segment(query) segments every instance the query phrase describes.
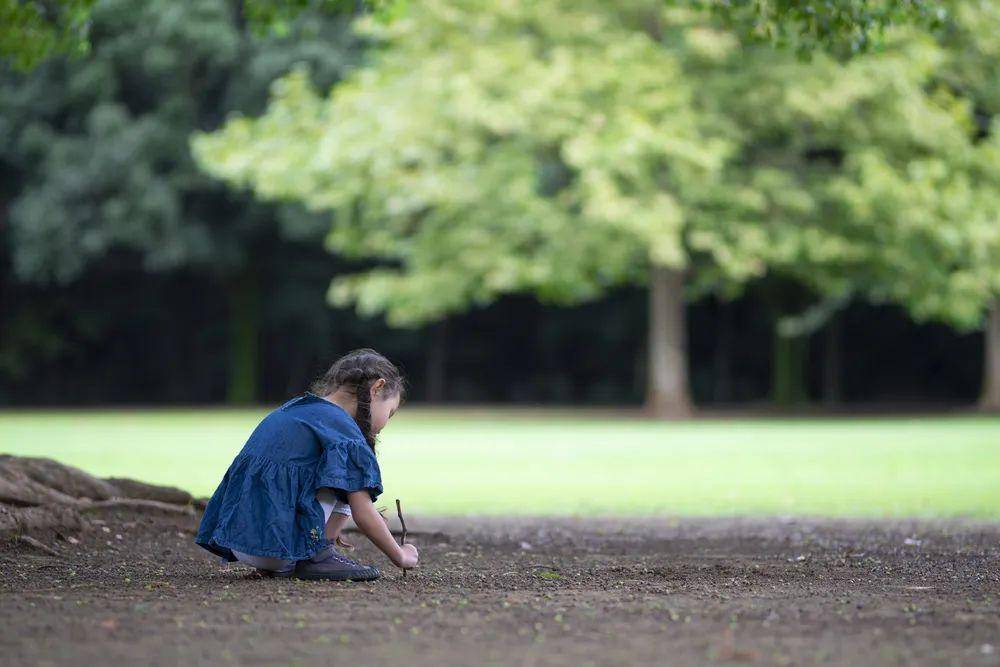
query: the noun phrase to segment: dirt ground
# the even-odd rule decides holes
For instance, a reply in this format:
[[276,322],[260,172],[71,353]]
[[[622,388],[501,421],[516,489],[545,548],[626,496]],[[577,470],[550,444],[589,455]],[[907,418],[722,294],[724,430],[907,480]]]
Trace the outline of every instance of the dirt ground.
[[423,566],[403,577],[358,534],[348,536],[360,545],[354,556],[382,567],[386,576],[373,583],[337,583],[263,579],[244,566],[225,566],[192,543],[197,518],[114,512],[102,514],[97,525],[73,535],[35,534],[38,539],[60,550],[59,558],[16,540],[0,546],[0,664],[11,665],[139,663],[161,665],[223,664],[594,665],[672,664],[883,665],[1000,665],[1000,525],[963,522],[871,522],[788,519],[527,520],[406,518],[414,543],[420,547]]

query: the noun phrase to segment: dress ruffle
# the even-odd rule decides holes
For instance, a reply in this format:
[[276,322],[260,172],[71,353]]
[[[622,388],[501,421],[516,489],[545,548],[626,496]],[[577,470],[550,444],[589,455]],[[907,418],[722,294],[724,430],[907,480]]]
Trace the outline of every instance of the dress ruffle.
[[317,486],[315,465],[280,463],[249,454],[241,454],[232,464],[205,511],[196,542],[230,561],[236,561],[233,550],[260,556],[294,560],[308,559],[326,545],[323,509],[315,498]]
[[373,452],[365,441],[343,440],[325,447],[317,472],[317,486],[328,487],[343,493],[336,494],[342,501],[348,493],[364,490],[368,490],[373,502],[383,491],[379,469]]

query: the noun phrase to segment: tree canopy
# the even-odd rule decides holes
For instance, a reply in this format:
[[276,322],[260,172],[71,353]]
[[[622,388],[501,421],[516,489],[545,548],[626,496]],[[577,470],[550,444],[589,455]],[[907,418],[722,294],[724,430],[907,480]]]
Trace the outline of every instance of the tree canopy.
[[[804,280],[819,292],[836,296],[852,289],[903,303],[921,318],[937,317],[963,327],[977,326],[991,290],[993,189],[982,186],[996,157],[992,141],[975,143],[974,119],[966,99],[937,84],[948,56],[932,39],[915,31],[899,31],[883,51],[843,63],[822,55],[806,63],[770,49],[741,48],[738,36],[713,28],[691,11],[656,8],[657,3],[504,3],[485,13],[474,3],[430,3],[389,26],[367,23],[367,35],[383,44],[379,57],[324,99],[299,72],[277,83],[267,115],[230,120],[224,131],[197,139],[197,154],[207,168],[268,198],[299,200],[311,208],[336,212],[329,244],[348,253],[389,258],[394,265],[334,282],[332,297],[340,303],[355,299],[366,313],[385,310],[396,323],[419,323],[511,291],[534,291],[546,299],[568,302],[592,297],[608,285],[642,279],[649,262],[681,270],[691,266],[694,291],[734,290],[771,269]],[[959,262],[977,248],[977,267]]]
[[942,25],[948,16],[948,8],[945,2],[928,2],[923,0],[728,0],[701,0],[728,25],[744,36],[792,48],[802,56],[818,50],[843,55],[866,52],[874,46],[881,46],[886,29],[900,25],[917,25],[934,28]]
[[[235,119],[220,134],[196,140],[196,153],[212,172],[253,187],[261,197],[301,201],[313,209],[335,210],[337,222],[328,240],[334,248],[353,255],[389,257],[404,266],[336,280],[332,293],[337,303],[357,299],[365,312],[388,310],[390,322],[418,324],[513,291],[532,290],[553,301],[570,302],[596,296],[603,287],[640,276],[648,257],[679,267],[685,260],[680,244],[681,207],[673,192],[695,195],[722,163],[725,145],[702,137],[689,82],[684,80],[676,57],[647,38],[634,26],[647,18],[636,14],[631,25],[618,25],[614,14],[594,10],[598,3],[513,4],[490,13],[435,3],[412,9],[412,16],[384,27],[369,22],[368,36],[388,41],[375,68],[362,70],[327,101],[317,95],[301,72],[278,83],[268,114],[258,119]],[[670,174],[653,172],[669,161]],[[658,142],[664,135],[676,138],[668,144]]]
[[[930,25],[939,24],[947,15],[943,0],[837,0],[700,0],[697,4],[716,15],[742,34],[779,45],[791,45],[801,53],[824,49],[850,53],[867,50],[873,43],[878,44],[883,29],[894,24],[913,22]],[[36,0],[0,0],[0,58],[7,58],[18,69],[29,69],[53,54],[81,55],[89,51],[93,9],[100,0],[58,0],[43,2]],[[361,3],[345,0],[240,0],[235,7],[238,16],[258,34],[285,34],[296,18],[304,12],[352,13],[360,4],[382,19],[391,20],[404,14],[409,6],[408,0],[367,0]]]

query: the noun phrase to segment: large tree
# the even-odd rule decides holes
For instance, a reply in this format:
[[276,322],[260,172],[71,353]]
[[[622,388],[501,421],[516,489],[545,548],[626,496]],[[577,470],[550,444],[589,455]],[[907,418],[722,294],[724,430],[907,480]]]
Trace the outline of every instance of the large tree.
[[166,0],[101,0],[92,13],[92,48],[87,58],[52,60],[30,73],[0,72],[0,168],[17,187],[9,187],[9,234],[5,235],[15,274],[24,281],[66,284],[91,271],[120,267],[154,273],[192,267],[205,273],[227,294],[229,343],[228,397],[233,401],[251,401],[257,393],[261,282],[267,278],[262,261],[277,238],[322,238],[322,225],[298,208],[258,204],[248,195],[233,192],[199,171],[191,158],[187,139],[192,132],[216,127],[229,111],[262,111],[270,82],[296,63],[307,63],[317,84],[330,86],[358,57],[358,44],[340,20],[305,17],[289,36],[255,40],[246,33],[235,4],[221,0],[193,0],[181,6]]
[[[269,113],[258,119],[233,119],[222,132],[197,140],[197,155],[210,170],[269,198],[299,200],[311,208],[336,212],[329,245],[347,253],[388,258],[391,265],[334,281],[330,294],[335,303],[355,302],[366,313],[386,312],[393,324],[418,324],[515,291],[532,291],[548,302],[571,302],[592,298],[618,282],[645,282],[650,291],[649,407],[659,415],[684,414],[688,409],[683,298],[713,291],[731,295],[767,273],[796,279],[813,290],[822,312],[855,291],[902,301],[916,313],[963,322],[982,305],[943,256],[919,287],[890,280],[918,264],[925,248],[906,217],[844,218],[851,184],[870,184],[859,170],[869,159],[904,160],[919,154],[950,155],[970,149],[957,98],[927,90],[942,55],[930,39],[910,34],[896,35],[882,52],[843,63],[821,54],[807,63],[771,49],[740,48],[739,38],[706,23],[703,14],[641,1],[629,3],[502,3],[485,12],[478,3],[426,2],[389,27],[369,25],[369,36],[383,44],[379,58],[324,99],[298,73],[277,84]],[[776,384],[801,365],[794,347],[775,345]],[[965,234],[970,228],[951,218],[941,234]],[[779,339],[800,337],[803,327],[787,326]],[[898,252],[879,248],[885,238],[901,244]],[[938,307],[923,297],[936,293]]]
[[941,32],[940,39],[945,46],[948,58],[939,78],[941,85],[955,91],[969,101],[974,126],[972,130],[978,145],[977,164],[971,175],[975,178],[974,184],[986,190],[981,195],[985,209],[976,211],[975,215],[980,220],[974,251],[968,258],[976,263],[984,280],[992,280],[992,302],[984,323],[984,359],[982,389],[980,404],[984,410],[1000,411],[1000,200],[1000,89],[1000,7],[997,3],[981,0],[958,5]]
[[[688,410],[683,287],[688,263],[682,238],[687,200],[706,198],[727,151],[726,141],[704,137],[692,90],[676,54],[660,45],[652,32],[669,28],[669,17],[648,2],[608,11],[606,3],[499,3],[487,13],[469,4],[426,3],[412,7],[407,19],[372,31],[386,45],[376,67],[360,71],[328,101],[316,95],[303,74],[292,76],[277,84],[269,113],[257,120],[233,119],[219,135],[202,137],[196,144],[198,156],[211,171],[252,187],[263,197],[300,200],[309,207],[337,212],[329,243],[345,253],[389,258],[395,265],[335,280],[330,293],[335,303],[356,302],[363,313],[386,312],[391,323],[414,326],[489,301],[506,292],[531,291],[550,302],[569,303],[599,296],[608,286],[645,279],[650,285],[650,405],[659,413],[683,414]],[[723,48],[727,38],[709,35]]]
[[[981,27],[979,44],[956,31],[955,22],[937,41],[915,29],[890,32],[880,52],[842,62],[821,56],[799,63],[757,50],[742,59],[740,76],[709,80],[733,87],[720,94],[701,88],[713,99],[725,101],[728,114],[744,135],[733,179],[746,181],[757,194],[769,190],[760,186],[774,180],[782,192],[770,188],[769,202],[799,202],[791,208],[780,206],[763,218],[769,270],[810,288],[813,296],[803,301],[797,290],[771,290],[769,301],[780,312],[783,300],[793,308],[775,327],[775,385],[784,401],[803,392],[792,377],[781,377],[802,367],[805,337],[825,324],[856,294],[875,301],[901,304],[917,321],[941,320],[963,331],[979,327],[997,267],[995,181],[991,175],[992,149],[979,130],[964,86],[955,86],[956,61],[964,63],[967,79],[995,77],[989,63],[997,46],[984,44],[997,11],[990,3],[968,2],[956,6],[955,20]],[[728,248],[718,237],[746,231],[721,215],[714,236],[705,236],[705,247]]]
[[995,302],[1000,292],[1000,100],[1000,77],[995,62],[1000,49],[1000,9],[993,3],[972,0],[955,4],[948,25],[933,38],[915,31],[896,30],[883,52],[823,72],[814,64],[792,78],[765,70],[766,81],[750,81],[746,93],[771,89],[773,102],[800,100],[788,106],[791,143],[809,142],[831,165],[823,181],[812,186],[818,214],[802,220],[828,239],[832,253],[818,255],[806,246],[775,266],[830,299],[844,299],[854,292],[874,301],[901,304],[916,321],[942,321],[964,332],[986,327],[983,407],[996,409],[1000,372],[997,368],[1000,345]]

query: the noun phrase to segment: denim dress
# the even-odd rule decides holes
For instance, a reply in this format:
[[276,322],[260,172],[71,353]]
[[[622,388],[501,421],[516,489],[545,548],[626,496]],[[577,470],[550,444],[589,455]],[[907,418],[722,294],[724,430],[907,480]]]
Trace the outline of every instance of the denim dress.
[[329,486],[341,501],[351,492],[367,489],[373,501],[383,492],[379,467],[374,454],[354,419],[341,407],[311,392],[288,401],[263,419],[232,463],[207,505],[195,542],[228,562],[237,560],[232,550],[254,555],[298,561],[307,559],[326,546],[324,511],[316,497],[317,489]]

